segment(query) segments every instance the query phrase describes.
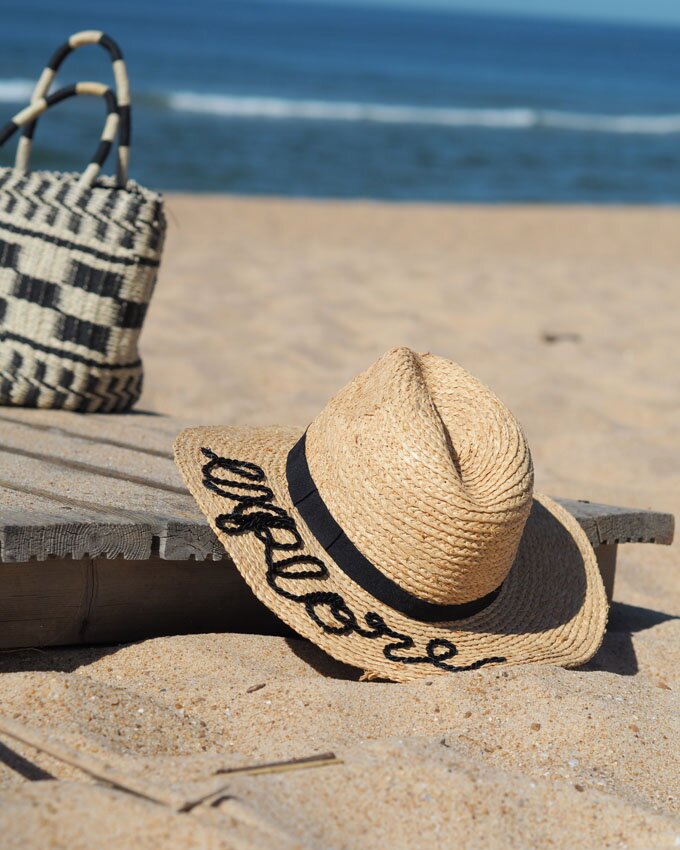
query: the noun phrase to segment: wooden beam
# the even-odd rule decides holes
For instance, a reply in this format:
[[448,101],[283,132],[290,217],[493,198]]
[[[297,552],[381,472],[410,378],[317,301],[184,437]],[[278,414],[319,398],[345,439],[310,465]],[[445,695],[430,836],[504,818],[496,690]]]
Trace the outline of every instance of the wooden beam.
[[608,601],[611,604],[613,597],[615,578],[617,555],[618,546],[615,544],[604,544],[595,549],[598,565],[603,581],[604,586]]
[[129,642],[163,635],[233,631],[246,631],[288,635],[288,630],[255,597],[229,559],[218,562],[164,561],[155,555],[141,562],[122,559],[51,559],[20,564],[0,564],[0,648]]
[[656,511],[599,504],[584,500],[554,499],[577,519],[594,546],[602,544],[607,545],[621,543],[653,543],[667,545],[672,544],[674,533],[674,518],[672,514]]
[[[107,559],[54,559],[18,564],[0,563],[0,649],[35,646],[114,643],[127,642],[165,635],[233,631],[289,635],[288,629],[256,599],[228,557],[220,561],[169,561],[152,556],[145,560]],[[617,548],[614,543],[595,548],[608,599],[612,601]]]

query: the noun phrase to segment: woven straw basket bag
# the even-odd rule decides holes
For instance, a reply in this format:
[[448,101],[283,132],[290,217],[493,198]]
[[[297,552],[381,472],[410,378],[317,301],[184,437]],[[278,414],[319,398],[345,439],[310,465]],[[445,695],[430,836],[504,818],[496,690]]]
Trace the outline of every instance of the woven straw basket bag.
[[[0,146],[23,128],[14,168],[0,168],[0,404],[109,413],[129,409],[141,395],[143,371],[138,349],[138,340],[159,267],[165,231],[162,197],[127,179],[130,137],[130,104],[128,78],[120,50],[111,38],[100,32],[76,33],[56,51],[37,83],[30,106],[18,113],[0,132]],[[38,116],[60,101],[85,94],[105,100],[107,115],[99,146],[83,174],[45,171],[29,172],[31,141]],[[80,83],[47,94],[59,67],[72,50],[87,44],[100,44],[110,53],[117,92],[100,83]],[[119,142],[116,178],[99,176],[116,136]]]

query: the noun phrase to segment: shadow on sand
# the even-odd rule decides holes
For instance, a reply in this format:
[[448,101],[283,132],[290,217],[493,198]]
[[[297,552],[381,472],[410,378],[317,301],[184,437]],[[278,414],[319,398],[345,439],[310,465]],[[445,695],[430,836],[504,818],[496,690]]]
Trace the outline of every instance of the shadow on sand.
[[666,621],[680,619],[680,617],[651,609],[615,602],[611,606],[607,629],[602,646],[594,658],[580,669],[584,671],[604,671],[626,676],[632,676],[638,673],[639,667],[632,639],[633,634],[652,628]]
[[[590,662],[579,669],[583,671],[604,671],[626,676],[636,675],[639,669],[631,635],[680,617],[660,611],[618,602],[614,602],[611,607],[608,626],[602,646],[596,655]],[[9,650],[0,651],[0,674],[31,671],[50,671],[68,673],[97,661],[130,645],[124,644],[92,646],[55,647]],[[268,615],[249,625],[241,622],[229,631],[277,636],[284,638],[286,644],[293,653],[323,676],[330,678],[357,681],[362,671],[334,659],[310,642],[298,636],[272,615]]]
[[0,742],[0,762],[6,765],[25,779],[31,781],[39,781],[55,779],[53,775],[27,760],[8,746]]

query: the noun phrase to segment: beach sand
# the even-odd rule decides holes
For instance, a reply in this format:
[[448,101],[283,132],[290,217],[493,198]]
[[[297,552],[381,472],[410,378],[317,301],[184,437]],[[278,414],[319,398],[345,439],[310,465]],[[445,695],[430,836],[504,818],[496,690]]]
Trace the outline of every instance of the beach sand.
[[[200,635],[163,638],[126,646],[0,653],[0,713],[41,730],[124,771],[187,797],[213,785],[218,768],[333,751],[343,764],[262,776],[234,776],[218,803],[183,814],[94,783],[81,772],[4,737],[0,746],[0,847],[8,848],[330,848],[668,848],[680,845],[680,557],[677,546],[625,545],[620,550],[614,603],[603,648],[587,667],[571,672],[554,667],[488,668],[406,685],[358,681],[357,674],[299,639],[262,635]],[[680,211],[670,209],[446,207],[171,196],[166,257],[143,337],[147,386],[140,406],[198,423],[308,423],[332,393],[391,346],[404,345],[454,358],[493,388],[522,422],[533,452],[537,489],[556,495],[680,512]]]

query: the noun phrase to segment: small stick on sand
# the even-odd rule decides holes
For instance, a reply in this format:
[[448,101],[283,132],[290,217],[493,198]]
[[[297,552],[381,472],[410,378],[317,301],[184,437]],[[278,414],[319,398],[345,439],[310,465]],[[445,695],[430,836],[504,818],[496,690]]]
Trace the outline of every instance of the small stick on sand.
[[226,774],[240,774],[253,775],[284,772],[293,770],[318,767],[333,763],[342,763],[333,752],[329,752],[311,756],[273,762],[265,763],[258,765],[229,768],[221,768],[214,772],[221,775]]
[[[246,766],[231,768],[221,768],[215,772],[219,775],[258,775],[279,773],[325,766],[331,764],[342,764],[341,760],[331,752],[311,756],[260,764],[261,765]],[[227,783],[221,785],[193,800],[186,801],[182,811],[189,811],[199,805],[213,800],[226,792],[229,787]]]
[[[78,751],[62,743],[56,744],[41,732],[9,719],[0,717],[0,733],[4,734],[49,755],[58,760],[75,767],[87,774],[114,787],[155,803],[169,807],[179,812],[188,812],[202,804],[216,798],[228,790],[228,785],[223,783],[197,798],[189,800],[182,800],[153,787],[148,781],[141,781],[121,773],[96,757]],[[332,752],[312,756],[248,766],[220,769],[216,773],[222,775],[258,775],[285,772],[342,763]]]

